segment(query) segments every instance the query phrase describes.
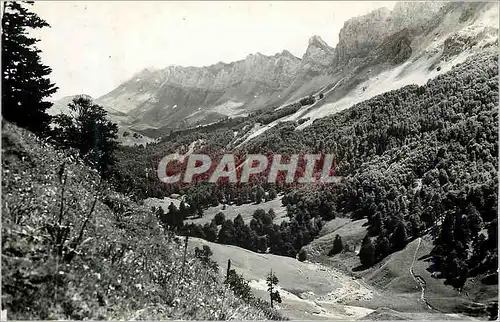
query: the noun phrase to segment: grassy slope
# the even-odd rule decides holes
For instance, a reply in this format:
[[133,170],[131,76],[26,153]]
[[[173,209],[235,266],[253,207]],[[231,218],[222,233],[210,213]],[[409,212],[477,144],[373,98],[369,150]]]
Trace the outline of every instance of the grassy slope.
[[[391,255],[370,269],[364,270],[359,270],[360,261],[357,252],[366,233],[366,219],[354,221],[344,218],[337,218],[326,223],[318,237],[308,245],[304,247],[312,260],[320,263],[327,267],[335,268],[345,274],[360,278],[374,290],[372,298],[345,302],[348,304],[377,309],[384,306],[387,311],[374,312],[375,316],[385,316],[394,310],[400,313],[406,319],[419,319],[428,317],[415,315],[419,311],[439,319],[466,318],[465,316],[448,316],[442,314],[460,312],[464,307],[468,307],[477,302],[486,303],[496,297],[498,290],[497,285],[487,285],[475,280],[469,280],[461,294],[450,286],[445,285],[443,279],[433,278],[428,270],[430,263],[427,256],[433,247],[431,236],[424,236],[418,246],[418,240],[412,241],[402,250]],[[333,245],[334,238],[338,233],[344,241],[356,247],[356,252],[346,252],[330,257],[326,256]],[[426,290],[425,295],[428,301],[435,309],[430,311],[421,299],[421,289],[410,273],[410,267],[415,256],[413,267],[414,274],[422,277],[426,283]]]
[[[428,281],[426,294],[431,304],[437,306],[442,312],[428,309],[420,299],[420,289],[409,273],[409,267],[412,262],[417,241],[412,242],[403,250],[390,256],[387,260],[369,270],[359,272],[345,271],[348,265],[359,266],[359,261],[354,253],[336,255],[332,258],[323,259],[323,264],[316,262],[300,262],[294,259],[270,254],[259,254],[238,247],[213,243],[197,238],[189,238],[189,248],[200,247],[207,244],[214,253],[213,258],[219,265],[223,274],[227,266],[227,260],[231,258],[231,266],[249,282],[255,295],[267,301],[268,297],[264,280],[267,273],[272,269],[279,279],[279,288],[283,303],[278,305],[278,310],[291,319],[308,319],[312,320],[335,319],[394,319],[417,320],[421,319],[432,320],[474,320],[473,318],[460,314],[453,314],[453,305],[457,304],[456,292],[442,284],[442,280]],[[429,280],[421,271],[427,262],[417,259],[425,254],[425,247],[429,246],[423,242],[418,251],[414,268],[415,274],[420,275]],[[448,307],[440,306],[434,299],[441,296],[447,301],[453,300]],[[334,265],[333,261],[344,261],[347,265]],[[355,276],[363,278],[357,280]]]
[[[98,189],[99,176],[67,152],[57,151],[28,132],[4,122],[2,134],[2,309],[7,309],[9,319],[208,319],[266,319],[263,311],[247,305],[225,289],[218,274],[208,270],[189,251],[183,268],[183,247],[174,242],[168,242],[157,222],[148,209],[137,206],[125,197],[114,192],[104,185]],[[71,251],[70,243],[77,240],[80,231],[84,234],[76,250],[77,254],[70,262],[62,259]],[[64,197],[60,198],[63,187],[57,174],[64,161],[67,176]],[[62,231],[68,229],[68,238],[58,243],[55,234],[49,231]],[[61,246],[62,254],[57,255],[56,246]],[[61,220],[60,205],[63,198],[64,202]],[[90,211],[96,195],[95,211]]]
[[[366,233],[365,220],[349,221],[343,218],[337,218],[326,224],[318,238],[305,247],[313,260],[323,263],[325,266],[334,267],[349,275],[360,277],[375,290],[373,298],[365,300],[347,303],[354,305],[359,305],[376,309],[380,307],[386,307],[390,310],[395,310],[409,313],[424,312],[431,314],[460,312],[462,307],[466,307],[476,302],[486,302],[496,297],[498,289],[496,285],[486,285],[478,281],[469,280],[464,288],[464,292],[460,293],[444,283],[443,279],[433,278],[428,270],[430,263],[427,256],[433,247],[431,236],[424,236],[419,245],[418,240],[414,240],[402,250],[391,255],[370,269],[359,270],[360,261],[355,252],[342,253],[331,257],[326,256],[333,244],[334,237],[337,233],[345,240],[355,245],[358,251],[362,240]],[[429,310],[421,298],[421,289],[409,272],[415,256],[413,270],[415,275],[421,276],[426,281],[426,290],[425,295],[428,301],[436,310]],[[406,314],[406,318],[419,318]]]
[[359,246],[366,233],[366,227],[367,219],[352,221],[346,218],[337,218],[326,223],[320,232],[319,237],[314,240],[308,245],[304,247],[308,254],[314,256],[327,255],[333,246],[335,237],[337,234],[341,237],[344,244],[348,243],[352,246],[356,246],[356,249],[359,250]]
[[[280,195],[278,198],[258,204],[252,203],[239,206],[235,204],[231,205],[226,205],[225,211],[222,204],[215,207],[210,207],[205,210],[202,218],[191,219],[185,220],[186,225],[191,223],[203,225],[212,221],[217,213],[222,212],[224,213],[226,219],[233,220],[241,213],[242,217],[246,224],[249,224],[252,218],[254,212],[258,209],[262,209],[267,212],[272,208],[275,212],[276,216],[273,223],[279,224],[284,220],[288,220],[286,209],[282,204]],[[178,209],[181,199],[176,199],[165,197],[164,199],[152,198],[146,199],[144,203],[148,208],[155,207],[162,207],[165,212],[169,211],[168,207],[172,201]]]
[[315,263],[301,262],[293,258],[267,254],[259,254],[234,246],[212,243],[196,238],[189,238],[189,248],[200,247],[204,245],[209,245],[213,252],[213,259],[219,264],[221,271],[225,272],[227,265],[227,260],[231,258],[231,266],[249,282],[256,296],[268,301],[268,296],[264,280],[272,268],[279,280],[279,288],[283,301],[278,310],[291,319],[353,319],[360,318],[373,310],[355,306],[345,306],[346,302],[364,298],[371,298],[371,289],[339,271]]
[[222,212],[224,213],[226,219],[234,220],[240,213],[246,224],[249,224],[255,211],[259,209],[263,209],[267,212],[272,208],[275,212],[276,216],[274,220],[275,223],[280,224],[282,220],[288,220],[286,209],[281,203],[281,196],[275,199],[258,204],[252,203],[239,206],[235,205],[226,205],[226,209],[222,211],[223,205],[220,205],[216,207],[211,207],[204,211],[203,217],[198,219],[188,220],[185,223],[192,223],[204,225],[206,223],[210,223],[217,213]]

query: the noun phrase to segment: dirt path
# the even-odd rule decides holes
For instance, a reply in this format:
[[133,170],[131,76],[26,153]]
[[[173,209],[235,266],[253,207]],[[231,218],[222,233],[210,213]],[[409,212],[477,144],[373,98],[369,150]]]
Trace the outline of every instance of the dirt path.
[[426,305],[429,310],[434,310],[434,309],[428,302],[425,296],[425,293],[426,283],[422,276],[415,275],[413,269],[416,258],[419,248],[421,244],[421,239],[419,236],[418,241],[418,243],[415,251],[412,263],[409,270],[412,276],[415,281],[421,288],[421,294],[420,298]]

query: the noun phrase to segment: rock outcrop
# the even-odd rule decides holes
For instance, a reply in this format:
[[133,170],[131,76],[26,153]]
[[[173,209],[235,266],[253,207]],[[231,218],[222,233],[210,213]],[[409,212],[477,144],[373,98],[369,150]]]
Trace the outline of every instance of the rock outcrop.
[[374,49],[380,46],[387,38],[396,34],[404,30],[407,35],[406,39],[402,39],[401,48],[403,51],[396,61],[401,61],[402,57],[407,56],[412,51],[408,47],[408,40],[411,40],[411,35],[416,35],[426,31],[439,14],[444,3],[424,2],[398,2],[392,11],[386,8],[381,8],[362,16],[353,18],[346,21],[339,34],[339,42],[335,49],[335,53],[334,66],[341,66],[347,64],[351,59],[356,58],[363,59],[370,55]]

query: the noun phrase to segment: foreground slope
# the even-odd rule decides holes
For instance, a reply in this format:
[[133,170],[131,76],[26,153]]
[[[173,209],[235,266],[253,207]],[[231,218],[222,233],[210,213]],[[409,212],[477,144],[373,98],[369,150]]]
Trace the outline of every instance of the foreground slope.
[[56,151],[49,143],[42,141],[29,132],[4,122],[2,132],[2,308],[7,310],[9,319],[226,319],[266,319],[265,311],[246,305],[223,286],[218,273],[207,269],[190,251],[184,260],[182,246],[165,238],[165,233],[149,210],[139,207],[127,198],[112,191],[100,178],[96,172],[88,168],[70,151]]

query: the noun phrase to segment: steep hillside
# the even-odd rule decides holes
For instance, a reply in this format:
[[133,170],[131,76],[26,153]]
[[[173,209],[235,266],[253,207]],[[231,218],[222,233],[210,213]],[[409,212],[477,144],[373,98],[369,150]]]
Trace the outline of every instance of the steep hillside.
[[269,254],[259,254],[237,247],[211,243],[194,237],[189,243],[192,248],[207,245],[212,249],[214,260],[219,263],[222,271],[226,266],[229,258],[231,262],[231,266],[249,282],[255,294],[264,299],[268,299],[265,283],[265,277],[271,269],[275,272],[280,281],[278,286],[283,302],[278,305],[278,310],[292,319],[311,319],[315,320],[334,319],[356,319],[361,318],[374,310],[353,305],[344,305],[347,301],[355,302],[361,299],[369,299],[373,297],[373,293],[371,289],[339,271],[318,264],[307,262],[300,262],[295,259]]
[[[293,114],[278,120],[248,135],[244,141],[248,141],[260,135],[280,122],[304,120],[296,128],[301,129],[311,125],[315,120],[334,114],[377,95],[412,84],[423,85],[429,80],[450,70],[454,66],[465,61],[469,57],[491,46],[498,46],[498,29],[499,9],[497,4],[489,3],[440,3],[423,2],[419,3],[398,3],[392,12],[386,9],[380,9],[364,16],[353,18],[346,22],[340,33],[331,68],[325,71],[328,76],[314,94],[317,99],[316,103],[305,107]],[[324,93],[324,98],[319,99],[319,93]]]
[[[302,263],[294,259],[268,254],[255,253],[238,247],[211,243],[194,237],[189,243],[190,248],[207,245],[213,250],[213,257],[223,271],[229,258],[233,268],[247,280],[255,295],[267,300],[268,296],[263,277],[272,269],[276,274],[280,281],[278,286],[283,302],[278,305],[278,311],[292,319],[321,320],[329,319],[334,320],[376,319],[380,316],[401,318],[405,320],[477,320],[463,314],[451,313],[455,304],[474,303],[471,299],[442,285],[439,280],[433,279],[425,269],[428,264],[422,256],[428,253],[423,243],[417,250],[418,240],[408,245],[405,249],[391,257],[382,265],[362,274],[363,278],[359,278],[360,273],[347,270],[339,264],[346,261],[346,254],[338,255],[331,260],[314,259]],[[434,309],[427,308],[421,298],[421,289],[408,270],[413,265],[416,274],[424,277],[428,282],[425,296],[434,305]],[[492,287],[487,293],[490,297],[495,294]],[[416,249],[418,262],[412,263]]]
[[2,309],[7,309],[8,320],[33,319],[156,319],[264,319],[271,316],[268,308],[259,309],[244,303],[224,287],[217,272],[212,271],[189,251],[184,259],[182,244],[168,239],[152,213],[147,209],[138,206],[124,196],[112,191],[95,172],[87,168],[71,151],[57,151],[25,130],[4,122],[2,127]]

